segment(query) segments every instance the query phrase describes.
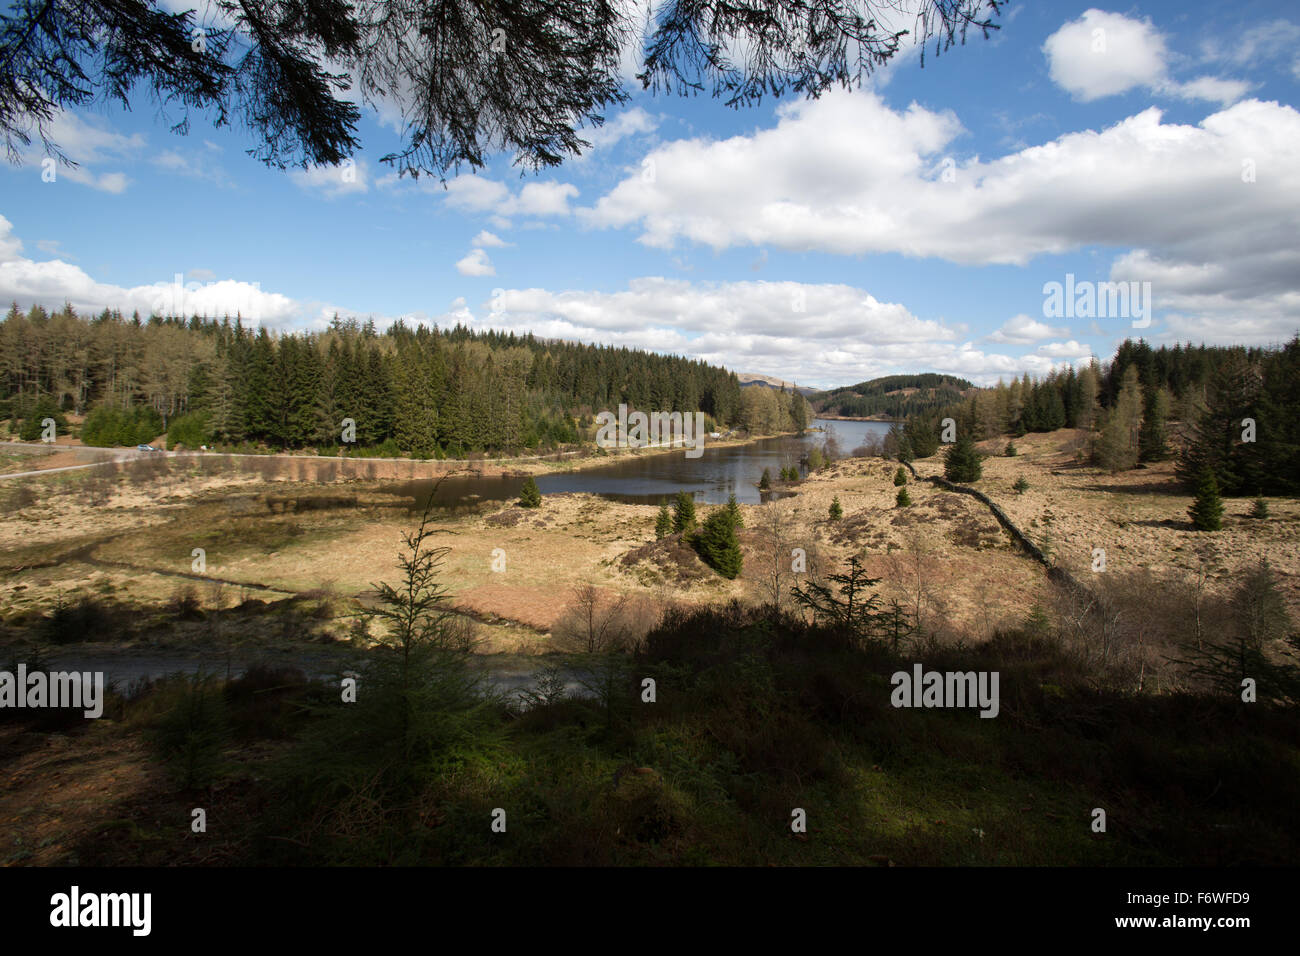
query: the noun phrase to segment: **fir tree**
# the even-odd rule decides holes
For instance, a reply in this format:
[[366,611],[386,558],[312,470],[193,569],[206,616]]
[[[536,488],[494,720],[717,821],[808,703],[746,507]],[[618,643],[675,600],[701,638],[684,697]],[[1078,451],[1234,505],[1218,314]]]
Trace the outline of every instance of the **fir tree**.
[[902,508],[911,506],[912,501],[905,486],[899,488],[896,498],[896,506]]
[[1029,484],[1024,476],[1020,476],[1013,485],[1013,489],[1019,494],[1023,494],[1029,488]]
[[834,496],[829,509],[829,516],[831,520],[838,521],[842,519],[843,515],[843,510],[839,500],[838,496]]
[[703,560],[723,577],[733,579],[739,575],[743,561],[733,523],[725,508],[712,511],[705,521],[697,540],[696,547]]
[[542,500],[542,496],[538,487],[533,477],[529,476],[524,483],[521,490],[521,496],[518,503],[523,507],[532,508],[540,507]]
[[1143,419],[1139,434],[1139,457],[1141,461],[1162,461],[1169,457],[1166,439],[1166,420],[1168,412],[1168,396],[1162,388],[1150,387],[1145,391]]
[[1251,518],[1262,519],[1267,519],[1269,516],[1269,511],[1267,503],[1263,497],[1257,497],[1254,502],[1251,514]]
[[669,535],[673,533],[673,519],[666,501],[662,501],[656,520],[655,531],[656,539],[661,540]]
[[673,528],[674,533],[684,533],[688,534],[695,529],[697,522],[694,500],[691,494],[680,490],[675,496],[674,505]]
[[1220,530],[1223,507],[1213,469],[1205,466],[1198,477],[1195,500],[1189,511],[1195,528],[1199,531],[1211,532]]
[[740,510],[734,494],[735,493],[731,493],[725,508],[728,518],[731,521],[734,528],[743,528],[744,524],[742,512]]
[[982,472],[980,457],[970,433],[969,429],[961,429],[955,442],[949,449],[945,457],[945,477],[950,481],[958,483],[974,482],[980,479]]
[[760,490],[765,491],[770,490],[771,486],[771,481],[770,470],[765,467],[764,469],[758,486]]
[[901,465],[896,471],[893,477],[893,484],[898,487],[906,486],[907,482],[907,472]]

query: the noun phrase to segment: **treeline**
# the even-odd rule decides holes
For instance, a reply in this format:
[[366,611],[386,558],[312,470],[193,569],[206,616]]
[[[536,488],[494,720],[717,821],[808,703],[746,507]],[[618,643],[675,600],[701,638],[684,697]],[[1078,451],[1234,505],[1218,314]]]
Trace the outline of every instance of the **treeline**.
[[[978,391],[967,400],[911,418],[891,432],[889,452],[917,458],[933,455],[941,444],[943,418],[953,418],[958,430],[977,440],[1073,427],[1085,433],[1080,452],[1100,466],[1116,472],[1177,455],[1179,478],[1192,483],[1204,468],[1213,473],[1221,492],[1234,496],[1266,494],[1293,495],[1300,493],[1300,336],[1278,349],[1178,345],[1153,349],[1146,341],[1124,341],[1110,362],[1052,372],[1039,380],[1028,377]],[[1179,437],[1170,429],[1173,422],[1181,424]]]
[[818,394],[813,397],[813,407],[820,413],[854,418],[883,417],[900,420],[960,401],[966,393],[975,387],[971,382],[952,376],[933,373],[888,376]]
[[545,340],[507,333],[405,326],[399,322],[380,334],[371,323],[335,320],[325,332],[280,335],[244,327],[238,319],[130,318],[108,310],[93,318],[80,317],[69,307],[51,314],[37,305],[24,314],[15,304],[0,325],[0,373],[3,377],[0,417],[9,417],[11,432],[27,432],[48,412],[99,413],[103,427],[90,435],[112,444],[153,420],[138,409],[151,409],[169,435],[178,434],[186,444],[257,444],[279,448],[333,448],[342,442],[344,418],[354,421],[356,444],[424,457],[457,456],[473,452],[547,448],[579,440],[593,413],[623,404],[642,410],[702,411],[718,424],[738,424],[741,407],[740,386],[733,372],[698,361],[621,348]]

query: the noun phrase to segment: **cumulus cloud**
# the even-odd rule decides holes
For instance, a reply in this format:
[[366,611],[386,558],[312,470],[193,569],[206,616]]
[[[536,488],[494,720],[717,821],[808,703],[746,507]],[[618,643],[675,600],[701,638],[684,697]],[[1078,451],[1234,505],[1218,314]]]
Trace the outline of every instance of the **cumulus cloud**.
[[1203,100],[1228,105],[1244,96],[1250,88],[1246,82],[1205,76],[1185,82],[1173,81],[1168,74],[1169,55],[1164,38],[1148,19],[1138,19],[1090,8],[1077,20],[1067,22],[1046,40],[1043,47],[1052,80],[1078,100],[1087,102],[1141,88],[1187,100]]
[[787,379],[830,386],[854,383],[884,374],[926,368],[991,383],[1000,377],[1029,371],[1041,375],[1063,363],[1047,353],[1015,356],[984,351],[969,342],[959,342],[958,330],[942,322],[920,318],[900,303],[881,302],[865,290],[848,285],[758,281],[698,282],[660,277],[632,279],[623,291],[553,290],[537,288],[496,290],[487,314],[466,324],[582,341],[606,343],[686,355],[742,371],[760,371]]
[[364,160],[358,161],[349,159],[338,165],[313,166],[306,169],[293,169],[289,174],[291,180],[302,189],[310,191],[318,191],[327,198],[332,199],[345,195],[369,192],[369,166]]
[[551,181],[526,183],[517,193],[513,193],[501,182],[473,174],[464,174],[449,180],[446,185],[447,203],[454,208],[472,212],[489,212],[500,218],[516,215],[525,216],[566,216],[570,213],[569,200],[578,195],[578,189],[570,184]]
[[[147,141],[139,134],[125,135],[109,129],[103,121],[93,117],[83,118],[71,112],[61,111],[55,114],[49,127],[51,140],[75,166],[70,166],[47,157],[38,136],[33,136],[33,142],[22,154],[23,165],[15,170],[16,174],[36,176],[48,189],[63,181],[69,181],[102,191],[117,194],[124,192],[132,182],[121,170],[103,171],[102,166],[134,160],[144,149]],[[40,178],[48,167],[53,170],[54,181],[47,183]]]
[[[667,250],[683,239],[722,249],[745,245],[855,255],[889,252],[973,265],[1026,263],[1038,256],[1098,247],[1141,251],[1127,266],[1161,263],[1161,268],[1224,263],[1216,275],[1235,289],[1234,302],[1254,293],[1262,310],[1277,304],[1266,290],[1294,284],[1300,241],[1293,224],[1300,219],[1300,112],[1282,103],[1246,100],[1210,115],[1196,125],[1167,123],[1153,107],[1098,131],[1077,131],[1000,157],[944,162],[962,129],[955,116],[916,106],[895,111],[869,91],[782,106],[775,127],[720,141],[693,139],[667,143],[648,154],[656,174],[649,178],[636,169],[592,206],[577,212],[592,227],[641,227],[640,242]],[[1300,313],[1284,300],[1271,335],[1295,325]],[[1232,277],[1236,262],[1246,265],[1253,282],[1244,289]]]
[[150,284],[128,287],[98,282],[82,269],[60,259],[38,262],[21,255],[22,243],[12,233],[12,224],[0,215],[0,301],[17,301],[24,307],[39,303],[51,308],[69,302],[80,312],[99,312],[106,308],[121,309],[126,315],[138,310],[144,317],[154,312],[163,314],[223,316],[241,314],[246,324],[281,325],[302,315],[302,307],[288,296],[261,291],[260,284],[230,279],[204,284],[192,280],[187,283],[171,276]]
[[608,148],[628,137],[652,133],[658,127],[658,119],[639,106],[625,110],[611,120],[607,120],[602,126],[583,131],[582,137],[590,142],[592,148],[582,155],[587,156],[594,150]]
[[987,337],[989,341],[1000,343],[1027,344],[1047,338],[1069,335],[1069,329],[1051,327],[1024,314],[1019,314],[1009,319],[997,330]]
[[486,276],[495,275],[495,270],[485,250],[481,248],[473,248],[469,254],[456,263],[456,269],[460,274],[468,276]]
[[484,230],[478,233],[472,241],[472,245],[485,248],[495,248],[506,247],[512,245],[490,231]]

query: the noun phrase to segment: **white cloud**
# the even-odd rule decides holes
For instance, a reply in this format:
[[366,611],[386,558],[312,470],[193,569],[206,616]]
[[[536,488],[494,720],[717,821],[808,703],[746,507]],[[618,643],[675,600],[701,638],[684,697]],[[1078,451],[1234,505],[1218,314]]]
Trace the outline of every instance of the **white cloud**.
[[651,133],[657,128],[659,120],[639,106],[624,110],[611,120],[607,120],[602,126],[582,131],[582,137],[591,143],[591,149],[582,155],[587,157],[595,150],[608,148],[627,137]]
[[299,304],[282,294],[262,292],[259,284],[230,279],[202,284],[194,281],[178,284],[173,276],[151,284],[128,287],[98,282],[80,268],[58,259],[38,263],[21,255],[22,242],[12,235],[11,223],[0,215],[0,301],[17,301],[25,307],[38,303],[55,308],[69,301],[79,312],[99,312],[106,308],[118,308],[128,315],[137,309],[144,317],[153,312],[189,315],[196,313],[217,316],[242,314],[245,323],[276,325],[291,321],[302,313]]
[[957,330],[939,321],[919,318],[901,304],[882,302],[862,289],[846,285],[756,281],[700,282],[656,277],[632,279],[625,290],[611,293],[584,290],[510,289],[495,293],[490,314],[466,324],[589,342],[609,343],[686,355],[743,371],[760,371],[794,381],[832,385],[849,384],[892,372],[932,369],[991,383],[1001,376],[1024,373],[1042,374],[1062,364],[1047,353],[1015,356],[982,351],[969,342],[959,343]]
[[456,263],[457,270],[460,274],[468,276],[486,276],[495,275],[495,270],[485,250],[481,248],[476,248],[471,250],[469,254]]
[[497,220],[516,215],[525,216],[567,216],[570,212],[568,201],[578,195],[578,189],[570,184],[551,181],[527,183],[514,195],[503,183],[473,174],[466,174],[455,177],[446,183],[447,203],[454,208],[472,212],[491,212]]
[[1152,86],[1164,79],[1166,68],[1166,50],[1164,40],[1149,20],[1139,20],[1090,8],[1077,20],[1066,23],[1046,40],[1043,48],[1048,60],[1050,76],[1054,82],[1084,102],[1125,92],[1136,87]]
[[1086,102],[1140,88],[1186,100],[1202,100],[1228,105],[1245,96],[1251,86],[1243,81],[1204,76],[1185,82],[1174,81],[1168,75],[1169,55],[1164,38],[1148,19],[1136,19],[1091,8],[1077,20],[1066,23],[1046,40],[1043,47],[1052,80],[1080,101]]
[[[1300,218],[1300,111],[1280,103],[1244,100],[1193,125],[1166,123],[1154,107],[1101,130],[1076,132],[998,157],[954,161],[945,182],[943,161],[962,130],[955,116],[914,106],[895,112],[869,91],[782,106],[775,127],[721,141],[694,139],[669,142],[649,153],[655,177],[642,176],[638,167],[591,207],[578,209],[579,220],[595,227],[640,226],[642,243],[669,250],[681,239],[721,249],[748,246],[859,255],[883,252],[944,259],[958,264],[1024,264],[1041,255],[1067,253],[1090,247],[1144,251],[1146,263],[1230,265],[1217,274],[1239,304],[1253,292],[1262,308],[1279,304],[1287,309],[1273,318],[1273,330],[1295,327],[1300,314],[1289,301],[1269,299],[1268,288],[1293,285],[1300,244],[1294,225]],[[1256,280],[1249,288],[1236,287],[1237,262]],[[1243,163],[1249,161],[1255,182],[1243,182]]]
[[222,167],[213,160],[212,150],[220,150],[214,144],[204,141],[210,150],[206,152],[193,150],[185,151],[170,149],[163,151],[150,161],[160,169],[197,179],[207,181],[221,187],[233,187],[234,183]]
[[1069,329],[1051,327],[1024,314],[1019,314],[1007,320],[999,329],[987,336],[989,341],[1000,343],[1025,344],[1047,338],[1069,335]]
[[288,172],[293,183],[306,190],[319,190],[326,198],[333,199],[344,195],[369,192],[369,167],[365,161],[345,160],[342,164],[315,166],[304,169],[295,169]]
[[60,162],[53,163],[54,181],[48,184],[41,179],[44,168],[41,163],[48,158],[39,137],[32,134],[32,143],[23,153],[23,166],[18,171],[20,175],[30,175],[47,188],[52,188],[62,181],[70,181],[102,191],[117,194],[123,193],[131,182],[122,171],[99,172],[92,167],[135,159],[145,147],[147,141],[139,134],[125,135],[112,131],[100,118],[83,118],[66,111],[57,112],[49,126],[50,139],[75,166],[68,166]]
[[472,241],[472,245],[487,248],[499,248],[514,245],[502,239],[490,231],[484,230],[478,233]]

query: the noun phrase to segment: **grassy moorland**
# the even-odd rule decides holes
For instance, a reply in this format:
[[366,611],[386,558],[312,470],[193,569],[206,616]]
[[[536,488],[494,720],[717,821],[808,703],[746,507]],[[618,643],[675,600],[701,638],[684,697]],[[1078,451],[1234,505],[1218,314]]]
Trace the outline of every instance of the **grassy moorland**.
[[[254,471],[205,474],[155,463],[109,477],[70,472],[3,488],[9,520],[2,524],[4,659],[176,653],[253,666],[235,680],[172,677],[119,688],[100,722],[55,714],[0,724],[0,820],[14,837],[7,863],[508,863],[1221,864],[1290,862],[1299,848],[1292,810],[1300,790],[1300,742],[1285,668],[1291,648],[1274,628],[1263,638],[1260,701],[1246,704],[1207,649],[1239,623],[1243,585],[1267,558],[1278,609],[1296,613],[1300,507],[1275,498],[1267,520],[1248,517],[1250,502],[1229,499],[1222,532],[1195,533],[1185,515],[1190,498],[1165,464],[1113,476],[1075,463],[1073,431],[1017,438],[1017,457],[988,457],[978,483],[1038,545],[1089,585],[1089,599],[1056,588],[975,500],[910,480],[911,507],[895,506],[894,462],[847,458],[786,489],[790,497],[742,510],[744,571],[733,581],[718,576],[676,535],[655,540],[655,509],[579,495],[547,497],[538,509],[493,505],[437,516],[429,544],[446,547],[436,578],[457,614],[438,631],[456,638],[422,665],[433,697],[406,698],[383,675],[385,628],[364,614],[383,607],[383,585],[401,585],[402,536],[419,518],[375,483],[294,484]],[[891,707],[889,675],[919,662],[933,670],[1000,672],[1000,714]],[[894,621],[848,626],[789,601],[789,588],[840,570],[854,557],[874,581],[863,588]],[[474,685],[493,656],[527,657],[538,674],[530,697],[482,695]],[[338,682],[307,675],[375,663],[356,705],[341,703]],[[776,558],[797,546],[809,555],[807,577],[790,576]],[[207,810],[207,833],[190,831],[192,808]],[[1089,571],[1095,547],[1107,549],[1106,572]],[[938,457],[915,463],[920,476],[942,472]],[[807,812],[807,832],[791,831],[794,809]],[[490,829],[495,809],[506,810],[506,833]],[[1093,831],[1093,810],[1106,811],[1106,832]],[[204,572],[193,571],[192,549],[205,549]],[[643,701],[644,679],[655,679],[655,702]],[[492,570],[493,549],[504,551],[505,571]]]

